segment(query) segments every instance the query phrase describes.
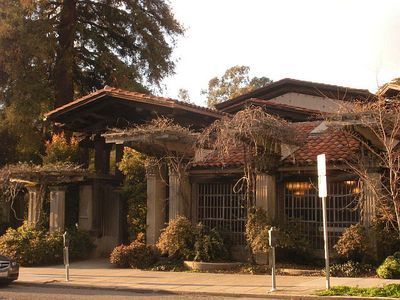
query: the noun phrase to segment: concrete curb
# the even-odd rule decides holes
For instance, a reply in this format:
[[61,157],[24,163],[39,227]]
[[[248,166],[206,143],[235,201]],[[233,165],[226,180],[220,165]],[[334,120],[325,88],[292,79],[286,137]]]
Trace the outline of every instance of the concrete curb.
[[160,293],[172,295],[203,296],[209,296],[232,297],[237,298],[246,297],[264,299],[282,299],[305,300],[314,300],[318,299],[333,300],[341,300],[345,299],[360,300],[398,300],[398,298],[372,297],[336,296],[299,295],[294,295],[274,293],[264,295],[247,293],[237,293],[215,292],[207,292],[173,291],[161,289],[145,289],[129,287],[119,287],[101,286],[86,284],[63,283],[55,282],[40,282],[16,281],[11,284],[34,287],[59,288],[85,289],[111,291],[122,291],[146,294],[155,294]]

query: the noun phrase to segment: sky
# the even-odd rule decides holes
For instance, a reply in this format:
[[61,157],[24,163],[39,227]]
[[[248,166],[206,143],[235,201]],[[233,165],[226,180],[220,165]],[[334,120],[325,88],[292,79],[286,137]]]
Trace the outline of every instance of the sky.
[[201,95],[201,90],[206,88],[210,79],[216,76],[220,76],[230,67],[237,65],[246,65],[251,68],[250,76],[266,76],[275,81],[288,77],[296,79],[368,89],[373,93],[381,85],[400,75],[400,0],[268,0],[169,0],[176,17],[186,29],[185,35],[179,39],[173,55],[177,62],[175,70],[176,74],[163,81],[165,88],[162,94],[176,99],[180,88],[187,89],[192,101],[199,105],[206,105],[205,95]]

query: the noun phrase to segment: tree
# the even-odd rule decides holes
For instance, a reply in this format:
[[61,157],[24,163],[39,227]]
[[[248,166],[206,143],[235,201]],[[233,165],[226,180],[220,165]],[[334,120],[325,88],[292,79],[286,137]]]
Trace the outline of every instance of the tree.
[[249,74],[250,68],[247,66],[241,66],[237,65],[230,68],[226,70],[223,76],[219,77],[214,77],[209,81],[207,90],[202,90],[202,94],[207,96],[208,107],[212,107],[219,103],[223,102],[256,89],[264,86],[272,82],[272,80],[266,77],[254,77],[250,79]]
[[[400,97],[393,99],[385,99],[384,97],[378,96],[376,100],[368,103],[357,103],[350,107],[350,112],[340,114],[338,123],[340,128],[346,132],[350,138],[357,140],[360,146],[361,152],[349,158],[346,162],[352,172],[358,176],[362,183],[364,188],[360,203],[363,210],[370,197],[375,199],[374,205],[376,209],[378,220],[384,221],[397,231],[400,238],[400,158],[399,154],[400,126]],[[335,125],[335,120],[331,123]]]
[[174,17],[166,1],[94,0],[83,1],[73,0],[54,1],[34,0],[5,0],[0,2],[0,103],[4,108],[6,117],[4,121],[20,138],[20,147],[26,149],[40,138],[41,125],[37,122],[47,110],[69,102],[74,98],[107,85],[144,92],[159,84],[162,79],[173,72],[175,64],[171,57],[176,38],[183,33],[182,27]]
[[187,89],[185,89],[181,88],[180,90],[179,88],[178,94],[178,98],[179,100],[187,103],[191,103],[191,101],[189,93]]

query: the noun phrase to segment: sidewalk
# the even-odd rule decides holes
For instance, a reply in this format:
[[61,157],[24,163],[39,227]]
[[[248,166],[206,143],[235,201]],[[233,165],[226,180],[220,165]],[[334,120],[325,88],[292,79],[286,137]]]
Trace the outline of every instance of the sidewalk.
[[[279,297],[312,296],[318,290],[325,289],[325,277],[291,276],[277,276],[277,292],[270,293],[271,283],[271,276],[265,275],[225,274],[182,272],[165,272],[145,271],[130,269],[118,269],[109,264],[107,260],[101,260],[91,260],[82,262],[72,263],[70,267],[70,281],[65,283],[65,273],[63,265],[43,267],[21,268],[18,282],[26,284],[54,285],[68,287],[79,287],[113,289],[123,289],[147,292],[161,291],[175,293],[203,294],[227,296],[250,296],[254,297],[271,296]],[[375,278],[331,278],[331,286],[344,285],[364,287],[380,286],[384,284],[395,283],[400,283],[400,280],[387,280]]]

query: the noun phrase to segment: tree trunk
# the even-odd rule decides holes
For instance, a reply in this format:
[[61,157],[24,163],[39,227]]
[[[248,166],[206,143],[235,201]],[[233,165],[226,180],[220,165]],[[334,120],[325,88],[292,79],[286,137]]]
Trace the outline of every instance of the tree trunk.
[[76,0],[63,0],[60,15],[60,21],[58,29],[58,45],[54,74],[55,86],[55,95],[56,99],[55,103],[55,107],[61,106],[73,100],[74,96],[73,79],[74,53],[74,43],[76,31],[77,13]]

